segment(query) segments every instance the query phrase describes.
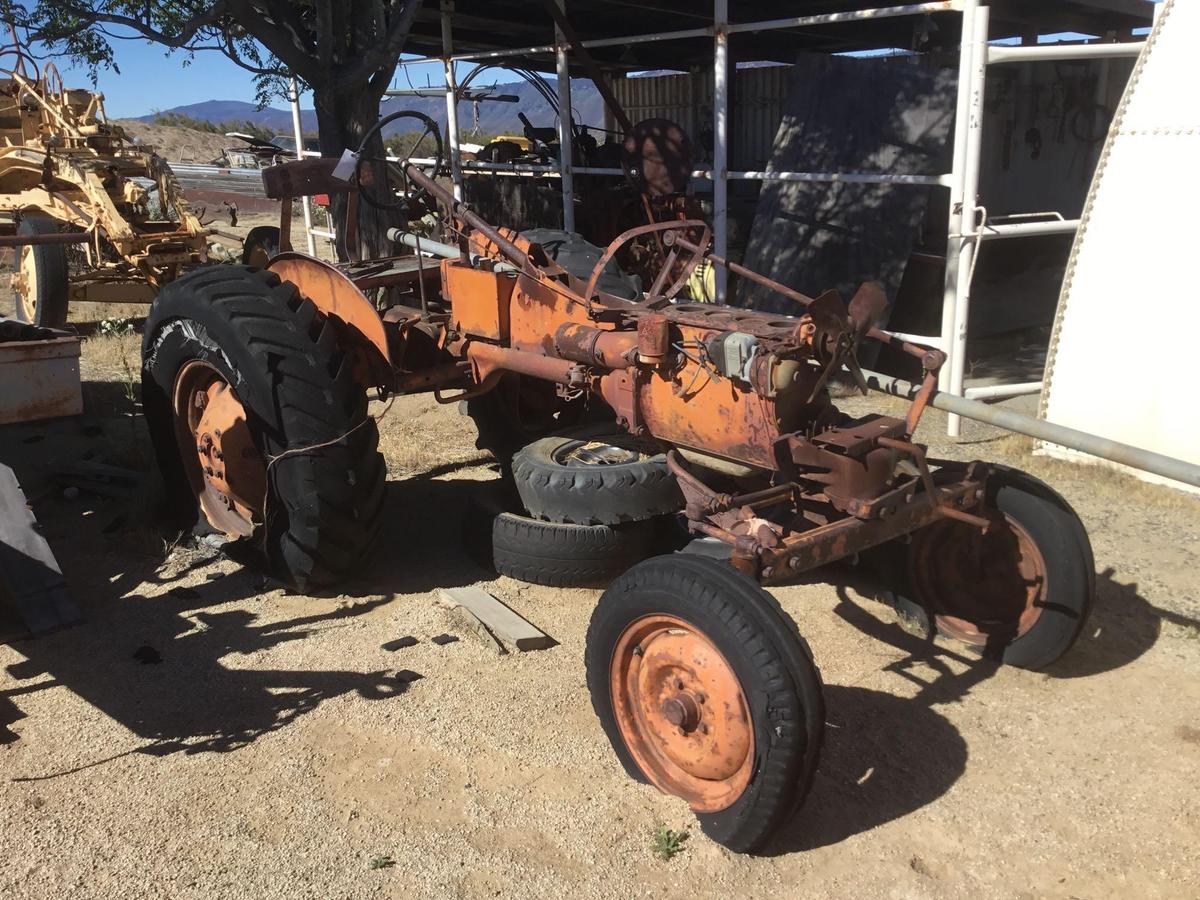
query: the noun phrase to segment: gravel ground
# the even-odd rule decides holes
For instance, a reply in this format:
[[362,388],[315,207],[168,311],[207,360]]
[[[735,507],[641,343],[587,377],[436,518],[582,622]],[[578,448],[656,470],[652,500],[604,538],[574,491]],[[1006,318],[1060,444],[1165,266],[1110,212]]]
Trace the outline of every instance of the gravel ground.
[[[399,400],[381,425],[391,473],[386,544],[346,593],[322,598],[291,595],[230,560],[165,540],[144,520],[155,490],[153,478],[129,501],[65,497],[45,476],[46,463],[87,453],[150,470],[121,363],[137,339],[91,338],[85,348],[88,415],[82,420],[0,430],[0,458],[14,460],[88,623],[47,638],[0,647],[0,895],[27,897],[480,897],[509,896],[1138,897],[1198,896],[1200,710],[1200,501],[1115,474],[1031,458],[1024,443],[971,427],[962,445],[947,444],[936,412],[921,432],[940,455],[1013,461],[1049,477],[1078,508],[1095,544],[1099,594],[1094,616],[1076,650],[1046,674],[979,666],[952,645],[927,646],[897,629],[860,572],[842,568],[776,593],[811,644],[827,685],[828,736],[813,792],[796,819],[761,857],[734,856],[701,835],[683,804],[626,778],[595,721],[584,684],[582,641],[597,591],[546,589],[488,576],[463,549],[458,536],[466,498],[497,476],[475,450],[470,422],[424,398]],[[497,657],[437,602],[437,588],[472,584],[491,590],[558,640],[550,650]],[[681,855],[662,863],[650,851],[659,824],[690,832]],[[407,634],[420,642],[392,653],[380,645]],[[133,653],[148,645],[162,658],[142,665]],[[441,647],[429,639],[445,631],[462,639]]]

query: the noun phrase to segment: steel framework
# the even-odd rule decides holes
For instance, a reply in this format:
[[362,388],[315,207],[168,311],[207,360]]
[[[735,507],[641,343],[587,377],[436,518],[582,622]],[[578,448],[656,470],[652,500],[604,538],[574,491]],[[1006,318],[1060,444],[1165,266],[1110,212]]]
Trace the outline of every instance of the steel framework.
[[[1053,212],[1032,212],[986,222],[979,196],[984,104],[989,66],[1013,63],[1134,57],[1142,51],[1144,40],[1105,43],[998,46],[989,43],[990,8],[984,0],[946,0],[741,23],[730,22],[728,0],[714,0],[712,26],[581,41],[585,49],[704,37],[713,39],[714,102],[713,107],[714,154],[711,169],[697,169],[692,176],[713,182],[713,253],[728,257],[729,180],[839,182],[895,186],[939,186],[949,188],[949,220],[941,325],[938,335],[894,334],[901,339],[941,349],[949,358],[940,375],[939,390],[956,396],[993,399],[1041,392],[1042,381],[964,390],[972,280],[980,245],[986,241],[1075,232],[1080,222]],[[850,172],[732,171],[728,168],[730,105],[729,36],[733,35],[949,12],[961,13],[956,114],[951,171],[938,175],[890,174]],[[460,154],[455,97],[454,64],[553,54],[561,108],[570,109],[570,81],[567,67],[570,45],[556,28],[556,43],[511,49],[454,53],[453,30],[454,0],[441,0],[442,56],[403,60],[400,65],[441,64],[445,73],[451,174],[459,199],[463,171],[548,175],[561,178],[564,227],[571,230],[574,219],[574,174],[622,176],[621,169],[573,166],[570,125],[560,121],[560,159],[558,165],[540,165],[464,162]],[[716,299],[722,303],[727,297],[727,271],[719,266],[716,272]],[[960,416],[949,413],[948,434],[960,435]]]

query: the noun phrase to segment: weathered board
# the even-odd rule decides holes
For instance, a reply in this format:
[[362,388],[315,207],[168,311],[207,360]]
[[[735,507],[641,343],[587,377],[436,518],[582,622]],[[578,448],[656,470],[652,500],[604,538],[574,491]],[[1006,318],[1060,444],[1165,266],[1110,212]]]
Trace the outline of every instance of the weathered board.
[[441,594],[450,602],[462,607],[480,621],[497,639],[522,651],[545,649],[554,645],[555,641],[489,593],[477,587],[473,586],[443,590]]

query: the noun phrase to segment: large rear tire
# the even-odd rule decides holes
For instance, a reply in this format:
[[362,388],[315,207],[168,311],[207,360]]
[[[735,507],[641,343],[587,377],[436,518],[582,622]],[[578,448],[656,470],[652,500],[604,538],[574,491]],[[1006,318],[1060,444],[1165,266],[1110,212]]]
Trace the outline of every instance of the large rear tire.
[[739,853],[760,850],[799,807],[808,792],[817,765],[823,733],[824,715],[821,680],[808,648],[776,601],[764,589],[724,564],[705,558],[676,555],[655,558],[636,565],[609,586],[594,611],[587,634],[586,669],[593,706],[618,758],[632,777],[687,800],[708,837]]
[[350,361],[339,349],[336,325],[273,273],[226,265],[199,269],[166,286],[155,301],[146,325],[143,349],[143,404],[171,506],[195,522],[199,511],[208,524],[254,552],[273,575],[301,590],[329,585],[354,573],[377,539],[381,523],[386,477],[375,421],[366,415],[366,393],[353,377]]

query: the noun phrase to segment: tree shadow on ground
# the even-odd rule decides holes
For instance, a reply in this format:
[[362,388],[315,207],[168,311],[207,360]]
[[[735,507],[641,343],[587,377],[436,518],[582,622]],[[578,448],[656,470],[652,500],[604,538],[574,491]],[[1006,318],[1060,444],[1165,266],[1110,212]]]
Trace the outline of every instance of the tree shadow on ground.
[[[54,493],[38,510],[73,592],[83,607],[88,621],[67,631],[13,645],[27,660],[10,666],[7,674],[18,681],[16,689],[0,691],[0,735],[13,736],[4,726],[22,716],[12,697],[51,686],[65,687],[147,742],[127,752],[156,755],[232,751],[290,724],[328,699],[349,694],[372,700],[395,700],[409,683],[392,671],[239,668],[233,659],[313,637],[318,631],[348,626],[350,620],[391,601],[395,595],[474,583],[491,575],[471,559],[458,536],[469,497],[490,485],[489,481],[414,477],[388,483],[383,539],[362,574],[337,591],[346,601],[331,610],[329,600],[314,600],[314,613],[275,621],[244,603],[233,610],[221,606],[232,601],[250,601],[279,586],[251,568],[205,572],[219,555],[214,549],[180,547],[171,537],[134,541],[130,532],[105,533],[104,525],[124,501],[86,500],[67,503]],[[168,569],[163,564],[172,552],[192,556]],[[72,771],[108,762],[112,757],[87,762]],[[138,534],[149,527],[138,522]]]

